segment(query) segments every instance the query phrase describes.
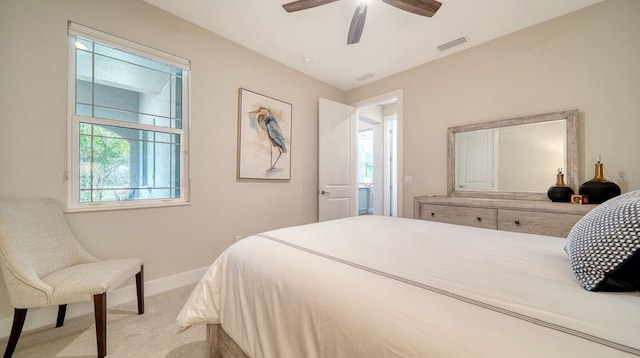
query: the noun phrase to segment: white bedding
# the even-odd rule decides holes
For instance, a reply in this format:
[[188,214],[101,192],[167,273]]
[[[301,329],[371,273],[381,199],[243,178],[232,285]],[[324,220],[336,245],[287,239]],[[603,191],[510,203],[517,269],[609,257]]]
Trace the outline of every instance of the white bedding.
[[183,329],[198,323],[220,323],[229,336],[251,357],[623,357],[640,355],[640,292],[597,293],[584,290],[573,277],[563,248],[564,240],[559,238],[467,227],[408,219],[373,216],[362,216],[277,230],[245,238],[221,254],[198,284],[177,318],[178,328]]

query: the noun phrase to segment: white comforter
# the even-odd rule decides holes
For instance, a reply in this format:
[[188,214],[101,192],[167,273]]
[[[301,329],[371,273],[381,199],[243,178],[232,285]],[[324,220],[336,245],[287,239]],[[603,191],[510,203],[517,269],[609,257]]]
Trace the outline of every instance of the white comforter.
[[390,217],[362,216],[271,231],[242,239],[220,255],[196,287],[177,319],[180,330],[199,323],[220,323],[229,336],[251,357],[516,357],[622,357],[640,355],[640,292],[596,293],[583,290],[570,272],[563,239]]

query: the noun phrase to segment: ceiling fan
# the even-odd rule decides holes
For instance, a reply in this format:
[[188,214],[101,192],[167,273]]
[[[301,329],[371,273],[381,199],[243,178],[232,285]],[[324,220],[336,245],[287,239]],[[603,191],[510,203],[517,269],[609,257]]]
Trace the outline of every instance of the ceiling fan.
[[[386,3],[399,9],[423,16],[431,17],[437,12],[441,5],[440,1],[434,0],[382,0]],[[363,31],[366,17],[367,7],[363,0],[354,13],[348,33],[347,44],[354,44],[359,42]],[[331,3],[339,0],[298,0],[281,5],[288,12],[293,12],[307,9]]]

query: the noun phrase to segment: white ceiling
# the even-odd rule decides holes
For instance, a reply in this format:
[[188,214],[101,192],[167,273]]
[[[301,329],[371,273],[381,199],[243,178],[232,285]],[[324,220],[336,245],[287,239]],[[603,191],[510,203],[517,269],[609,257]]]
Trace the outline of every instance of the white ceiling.
[[[343,90],[349,90],[439,58],[599,2],[604,0],[439,0],[444,4],[431,19],[397,9],[379,0],[369,0],[366,22],[360,44],[346,45],[347,34],[352,16],[360,0],[343,0],[310,9],[292,13],[285,12],[281,5],[290,1],[280,0],[143,0],[153,5],[331,85]],[[469,42],[442,52],[436,47],[464,36],[468,37]],[[355,79],[369,73],[374,74],[370,79],[359,81]],[[313,59],[306,64],[304,58]]]

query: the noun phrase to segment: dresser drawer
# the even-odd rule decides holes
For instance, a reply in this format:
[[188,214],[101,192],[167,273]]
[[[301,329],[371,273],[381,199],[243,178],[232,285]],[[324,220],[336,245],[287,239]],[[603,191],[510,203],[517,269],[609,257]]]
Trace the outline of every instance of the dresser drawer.
[[489,208],[481,208],[441,205],[420,204],[420,219],[424,220],[441,222],[446,223],[477,227],[495,229],[497,228],[497,210]]
[[537,234],[560,237],[566,237],[573,226],[584,215],[559,213],[550,213],[530,211],[498,209],[498,230],[502,230]]

